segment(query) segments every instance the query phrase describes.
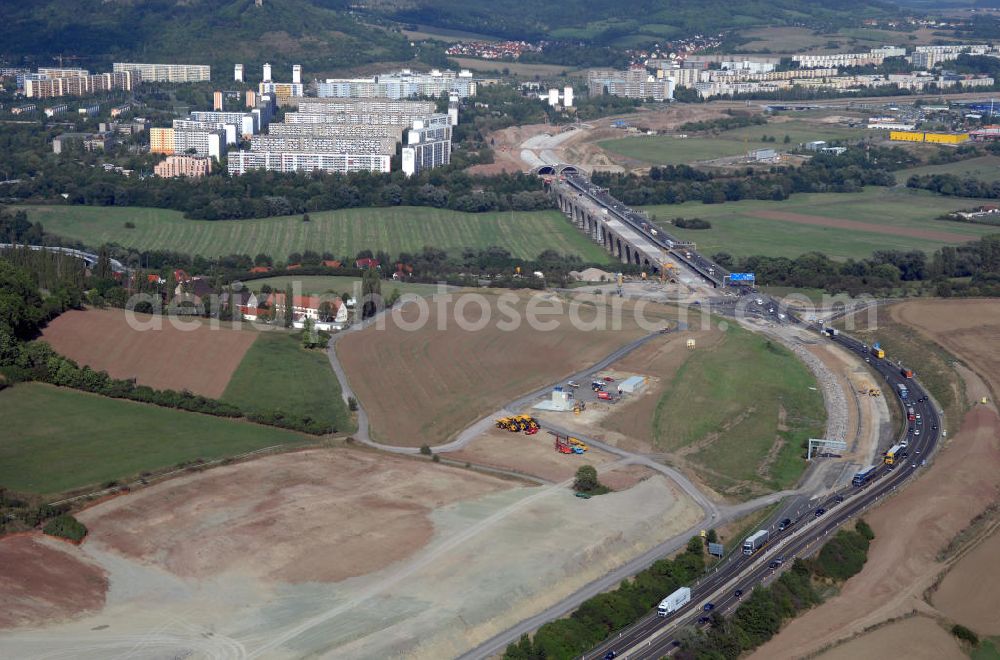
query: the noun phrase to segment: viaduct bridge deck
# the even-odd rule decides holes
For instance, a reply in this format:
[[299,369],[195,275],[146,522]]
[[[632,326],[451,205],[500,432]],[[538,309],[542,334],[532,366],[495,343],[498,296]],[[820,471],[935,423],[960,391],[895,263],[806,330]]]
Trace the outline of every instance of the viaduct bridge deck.
[[560,208],[576,225],[596,242],[601,244],[623,262],[646,267],[655,272],[659,272],[668,258],[682,265],[716,287],[724,285],[729,272],[696,251],[692,243],[674,237],[655,226],[645,214],[630,208],[593,183],[573,166],[554,166],[540,173],[545,176],[549,190],[556,198]]

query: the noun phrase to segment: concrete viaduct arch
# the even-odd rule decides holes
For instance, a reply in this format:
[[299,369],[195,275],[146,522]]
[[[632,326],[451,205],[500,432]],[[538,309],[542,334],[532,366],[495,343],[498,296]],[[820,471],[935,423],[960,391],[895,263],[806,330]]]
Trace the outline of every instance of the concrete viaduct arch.
[[[562,187],[553,187],[552,192],[556,198],[559,209],[583,232],[595,242],[600,244],[623,263],[645,266],[653,272],[658,271],[659,265],[655,265],[624,237],[604,224],[603,219],[593,212],[592,207],[580,203],[577,195],[567,191]],[[549,165],[535,169],[538,174],[552,176],[564,171],[577,171],[571,166]]]

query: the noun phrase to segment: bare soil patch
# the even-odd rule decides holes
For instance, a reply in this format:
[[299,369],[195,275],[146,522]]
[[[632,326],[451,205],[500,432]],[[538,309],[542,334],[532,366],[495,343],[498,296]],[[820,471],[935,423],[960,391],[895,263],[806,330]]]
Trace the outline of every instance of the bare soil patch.
[[289,583],[332,582],[372,572],[413,554],[429,541],[434,531],[429,515],[434,509],[453,502],[512,488],[513,483],[490,476],[422,461],[352,450],[310,450],[260,459],[175,479],[88,509],[78,516],[92,531],[87,542],[100,544],[125,556],[158,566],[182,577],[211,578],[221,573],[236,571],[265,580]]
[[614,456],[597,448],[590,448],[585,455],[562,454],[555,451],[553,436],[544,431],[532,436],[492,428],[459,451],[442,454],[445,458],[528,474],[556,483],[572,478],[580,466],[587,464],[598,466],[618,459]]
[[819,656],[822,660],[856,660],[860,658],[897,658],[904,657],[908,660],[961,660],[967,657],[957,640],[933,620],[926,617],[917,616],[889,624],[830,650]]
[[876,224],[844,219],[815,216],[779,211],[748,211],[748,215],[764,219],[784,221],[799,224],[827,227],[915,238],[952,243],[967,243],[970,237],[947,232]]
[[[45,329],[42,336],[55,350],[79,363],[121,379],[135,378],[139,384],[159,389],[185,390],[208,397],[217,398],[222,395],[233,373],[258,335],[254,330],[212,329],[204,322],[192,330],[180,330],[164,318],[159,330],[138,331],[129,326],[123,310],[70,310],[53,320]],[[145,324],[158,319],[136,313],[136,319]]]
[[[491,318],[481,330],[464,330],[454,317],[455,303],[449,304],[442,313],[435,297],[429,306],[428,321],[416,330],[403,329],[421,317],[417,304],[401,309],[402,326],[390,320],[382,330],[374,326],[342,338],[336,349],[353,387],[369,416],[374,437],[381,442],[403,446],[439,445],[481,417],[494,411],[516,397],[569,376],[600,360],[614,349],[646,334],[626,308],[618,330],[609,315],[606,329],[589,329],[583,325],[573,323],[563,298],[548,293],[538,297],[519,296],[512,308],[522,321],[515,328],[503,323],[509,318],[498,305],[496,295],[482,295]],[[529,325],[525,311],[529,304],[537,310],[554,310],[537,318],[552,329]],[[465,305],[465,320],[475,323],[480,317],[479,304]],[[597,310],[587,305],[578,316],[586,323],[597,317]],[[657,315],[652,304],[645,315],[652,323]],[[674,312],[663,307],[663,319]]]
[[624,466],[616,467],[609,471],[600,475],[600,481],[614,491],[623,491],[633,487],[638,483],[658,474],[650,468],[640,465],[626,465]]
[[932,598],[934,606],[953,620],[971,628],[981,635],[1000,635],[1000,589],[996,588],[997,557],[1000,557],[1000,533],[995,533],[966,555],[949,571]]
[[962,300],[942,300],[910,301],[892,306],[890,312],[894,320],[913,326],[954,355],[959,356],[990,388],[994,403],[1000,394],[1000,301],[992,299],[966,299]]
[[103,607],[108,586],[107,575],[101,568],[83,558],[77,546],[32,533],[9,536],[0,540],[0,616],[0,628],[10,628],[18,626],[35,626],[75,617]]

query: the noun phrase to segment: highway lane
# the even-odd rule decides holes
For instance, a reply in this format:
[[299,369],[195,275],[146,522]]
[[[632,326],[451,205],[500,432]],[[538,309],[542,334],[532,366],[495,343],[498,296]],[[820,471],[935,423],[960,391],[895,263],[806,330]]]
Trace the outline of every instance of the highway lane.
[[[900,367],[887,359],[875,358],[864,343],[842,334],[827,339],[870,359],[869,365],[884,379],[883,395],[896,397],[906,418],[906,406],[910,404],[921,417],[921,425],[907,423],[901,430],[899,439],[909,440],[907,460],[896,466],[882,466],[875,477],[864,486],[844,488],[828,497],[807,502],[791,502],[771,518],[767,527],[774,532],[765,547],[750,557],[734,553],[714,572],[692,585],[692,602],[671,617],[663,618],[652,612],[614,638],[585,654],[585,658],[601,658],[612,650],[627,658],[660,658],[679,645],[677,632],[688,626],[705,626],[698,621],[709,614],[703,608],[708,601],[714,603],[713,611],[726,612],[736,608],[739,600],[735,595],[737,588],[747,594],[756,586],[764,583],[789,566],[795,557],[806,556],[817,549],[828,535],[894,491],[916,472],[935,449],[941,432],[939,412],[918,381],[902,376]],[[776,523],[785,518],[792,518],[796,523],[783,532],[777,532]],[[905,384],[910,392],[908,401],[902,401],[896,394],[897,384]],[[786,560],[776,569],[771,568],[771,564],[778,555]],[[760,307],[770,310],[776,301],[766,300]],[[799,319],[789,315],[789,322],[802,323]],[[788,514],[792,507],[797,507],[797,516]],[[912,433],[915,428],[921,429],[919,436]],[[775,305],[773,315],[777,315],[780,308]]]

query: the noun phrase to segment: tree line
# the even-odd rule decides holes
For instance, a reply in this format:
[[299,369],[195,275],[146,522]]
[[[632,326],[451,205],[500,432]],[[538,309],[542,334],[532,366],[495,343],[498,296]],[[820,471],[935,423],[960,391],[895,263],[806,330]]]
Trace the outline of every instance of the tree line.
[[[686,660],[733,660],[756,648],[772,637],[786,620],[822,602],[818,585],[840,583],[860,572],[867,559],[867,552],[874,533],[864,520],[858,520],[854,530],[841,530],[824,545],[817,557],[806,560],[799,559],[770,586],[754,588],[728,620],[715,612],[710,616],[707,632],[688,630],[681,633],[679,650],[674,656]],[[690,539],[685,551],[673,559],[661,559],[614,590],[589,599],[568,617],[545,624],[532,637],[525,635],[507,647],[503,660],[568,660],[586,652],[646,615],[666,596],[682,586],[689,586],[705,572],[704,545],[716,536],[712,529],[705,540],[698,537]]]
[[675,656],[683,660],[708,659],[733,660],[757,648],[776,634],[785,621],[823,601],[817,586],[832,583],[841,583],[859,572],[865,563],[870,542],[875,536],[865,520],[859,520],[854,530],[842,529],[825,544],[815,559],[796,559],[793,565],[769,586],[755,588],[728,619],[716,613],[711,616],[708,631],[700,633],[690,633],[683,637],[680,652]]
[[[45,260],[25,261],[17,266],[3,254],[0,258],[0,374],[7,385],[28,381],[37,381],[94,393],[113,398],[125,399],[193,412],[233,418],[242,417],[257,423],[319,435],[335,432],[335,428],[308,417],[289,416],[277,411],[244,411],[234,405],[184,391],[160,390],[137,384],[132,380],[114,379],[105,372],[83,367],[56,352],[47,343],[35,340],[46,323],[68,309],[81,308],[84,301],[103,291],[102,300],[114,299],[107,293],[113,289],[125,294],[125,289],[109,277],[99,283],[94,275],[86,285],[93,287],[86,293],[69,274],[55,284],[55,289],[43,297],[39,284],[42,274],[48,266]],[[14,250],[18,253],[41,254],[25,250]],[[102,271],[99,263],[95,271]]]
[[347,174],[314,172],[284,173],[258,170],[233,178],[224,173],[197,179],[123,176],[97,168],[67,168],[57,160],[45,160],[38,166],[37,175],[7,186],[9,195],[14,198],[93,206],[138,206],[180,210],[187,218],[207,220],[240,219],[299,214],[316,211],[366,207],[425,206],[469,212],[504,211],[527,211],[551,208],[552,204],[537,177],[521,173],[490,176],[474,176],[456,168],[438,168],[421,172],[409,177],[398,171],[388,174],[361,172]]
[[796,258],[757,256],[737,258],[723,251],[712,256],[716,263],[732,272],[754,272],[758,284],[823,289],[832,294],[844,293],[854,296],[867,293],[875,295],[892,295],[902,287],[921,286],[942,297],[957,297],[1000,296],[1000,234],[992,234],[963,246],[945,246],[935,251],[930,257],[922,251],[877,250],[870,258],[838,262],[821,253],[811,251]]
[[969,177],[962,177],[952,174],[933,174],[931,175],[914,175],[908,178],[906,185],[911,188],[928,190],[941,195],[989,199],[995,199],[1000,198],[1000,181],[985,181]]
[[595,173],[592,178],[597,185],[609,188],[611,194],[630,205],[678,204],[697,200],[708,204],[747,199],[770,200],[785,200],[793,193],[816,192],[860,192],[866,185],[887,186],[896,185],[891,171],[916,164],[916,158],[899,148],[853,147],[841,154],[818,154],[800,167],[773,166],[764,171],[749,168],[741,173],[709,173],[686,166],[653,167],[647,175],[608,173]]

